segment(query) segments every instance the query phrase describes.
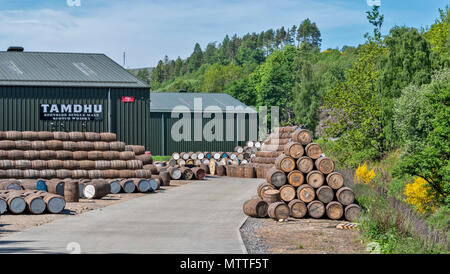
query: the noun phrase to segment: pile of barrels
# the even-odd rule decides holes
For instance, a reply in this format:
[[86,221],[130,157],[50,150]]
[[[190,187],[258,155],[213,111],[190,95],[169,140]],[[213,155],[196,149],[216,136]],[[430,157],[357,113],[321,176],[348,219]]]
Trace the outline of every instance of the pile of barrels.
[[56,214],[61,212],[64,210],[66,203],[65,199],[62,196],[42,191],[32,190],[19,190],[13,189],[11,190],[0,190],[0,215],[5,213],[10,212],[14,214],[29,213],[34,214],[42,214],[45,212]]
[[[355,196],[352,189],[344,186],[344,178],[340,173],[335,171],[335,165],[332,159],[325,157],[320,146],[312,141],[312,135],[308,130],[288,128],[277,132],[277,136],[287,140],[290,135],[289,141],[284,141],[284,145],[277,145],[269,149],[277,149],[269,156],[279,156],[275,157],[262,157],[271,159],[272,164],[266,163],[270,168],[265,171],[266,182],[259,185],[257,189],[257,196],[245,202],[243,208],[245,213],[252,217],[264,217],[268,216],[277,220],[291,218],[303,218],[307,216],[314,218],[326,218],[337,220],[344,218],[349,221],[353,221],[357,219],[362,209],[355,203]],[[272,146],[275,144],[269,141],[265,145]]]
[[209,171],[209,167],[205,164],[195,165],[196,164],[190,165],[185,164],[181,166],[172,161],[167,162],[158,162],[153,165],[148,165],[143,168],[152,168],[153,178],[158,178],[163,186],[166,185],[166,186],[170,185],[170,180],[201,180],[205,179],[206,175]]

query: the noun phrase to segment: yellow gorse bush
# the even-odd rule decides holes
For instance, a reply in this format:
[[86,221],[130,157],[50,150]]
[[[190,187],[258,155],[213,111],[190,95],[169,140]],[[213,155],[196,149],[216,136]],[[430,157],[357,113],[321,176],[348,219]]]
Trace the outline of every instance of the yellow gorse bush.
[[358,167],[355,173],[355,178],[357,182],[367,184],[372,186],[373,182],[372,181],[373,179],[376,175],[375,170],[374,168],[369,170],[367,166],[367,163],[365,163],[361,166],[362,165],[358,165]]
[[427,181],[420,177],[417,177],[414,182],[406,184],[405,188],[404,193],[406,197],[405,201],[409,204],[414,206],[420,213],[425,213],[430,210],[432,211],[434,208],[432,202],[434,197],[436,193],[430,186]]

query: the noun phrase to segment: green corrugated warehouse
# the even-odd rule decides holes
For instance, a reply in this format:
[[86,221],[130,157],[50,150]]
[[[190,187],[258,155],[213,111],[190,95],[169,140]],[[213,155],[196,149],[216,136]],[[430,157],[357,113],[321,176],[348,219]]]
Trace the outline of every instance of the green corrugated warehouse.
[[[203,151],[215,152],[228,152],[233,151],[234,147],[238,145],[243,145],[249,140],[257,140],[257,112],[252,108],[247,106],[231,96],[223,93],[194,93],[180,92],[176,93],[168,92],[151,92],[150,99],[151,97],[150,118],[151,131],[150,145],[152,154],[157,155],[169,155],[175,152]],[[188,119],[183,127],[182,122],[185,118]],[[217,120],[217,128],[213,126]],[[212,136],[208,136],[208,132],[212,132]],[[219,117],[223,118],[220,124]],[[195,117],[199,118],[197,123]]]
[[5,51],[0,52],[0,131],[14,130],[21,131],[79,131],[112,132],[116,133],[119,139],[129,144],[144,145],[150,150],[150,139],[149,86],[135,77],[118,64],[103,54],[71,53],[27,52],[19,47],[12,47]]

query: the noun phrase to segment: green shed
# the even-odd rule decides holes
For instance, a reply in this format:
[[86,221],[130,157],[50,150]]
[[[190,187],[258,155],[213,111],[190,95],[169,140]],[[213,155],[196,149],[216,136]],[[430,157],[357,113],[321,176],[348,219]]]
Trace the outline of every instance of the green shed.
[[0,131],[16,130],[21,131],[78,131],[113,132],[117,134],[118,139],[129,144],[143,145],[150,150],[150,116],[149,109],[150,103],[149,86],[130,73],[121,66],[103,54],[78,53],[34,52],[25,52],[19,47],[12,47],[5,51],[0,52]]
[[244,146],[247,140],[257,140],[257,112],[231,96],[223,93],[155,92],[151,92],[150,117],[151,134],[150,141],[151,152],[155,155],[170,155],[174,152],[205,151],[230,152],[238,145]]

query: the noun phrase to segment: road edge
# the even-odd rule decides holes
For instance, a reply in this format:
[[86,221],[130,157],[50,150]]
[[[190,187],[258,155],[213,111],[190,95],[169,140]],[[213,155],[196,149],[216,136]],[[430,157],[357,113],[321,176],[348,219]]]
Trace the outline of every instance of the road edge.
[[243,220],[238,227],[236,232],[238,236],[239,243],[241,247],[243,254],[248,254],[247,248],[246,247],[243,241],[240,230],[244,225],[248,218],[248,216],[246,216]]

